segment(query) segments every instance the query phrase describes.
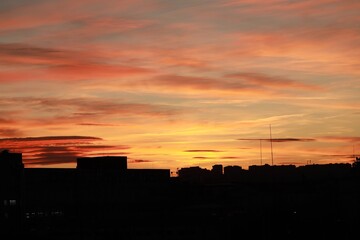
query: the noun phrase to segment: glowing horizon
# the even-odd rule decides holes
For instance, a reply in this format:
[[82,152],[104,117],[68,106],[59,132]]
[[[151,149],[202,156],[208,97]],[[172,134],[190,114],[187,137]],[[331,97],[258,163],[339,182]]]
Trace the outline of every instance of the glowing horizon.
[[23,153],[26,167],[75,167],[76,157],[108,155],[127,155],[130,168],[168,168],[172,170],[192,166],[208,168],[215,164],[247,166],[260,164],[259,139],[263,139],[263,164],[271,163],[268,125],[272,125],[274,164],[341,163],[351,163],[360,151],[360,67],[360,36],[359,25],[360,2],[353,0],[338,1],[330,0],[308,1],[280,0],[263,1],[255,0],[222,0],[166,1],[162,0],[102,1],[97,0],[77,1],[30,1],[17,0],[0,3],[0,147]]

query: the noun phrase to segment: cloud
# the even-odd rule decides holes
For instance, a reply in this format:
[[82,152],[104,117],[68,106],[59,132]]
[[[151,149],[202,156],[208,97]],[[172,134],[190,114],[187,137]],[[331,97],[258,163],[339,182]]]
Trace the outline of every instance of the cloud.
[[123,81],[119,84],[125,88],[134,89],[139,89],[139,91],[151,91],[171,93],[186,95],[202,94],[203,95],[214,95],[219,96],[219,94],[224,94],[221,96],[240,94],[262,96],[273,96],[274,92],[270,89],[267,89],[261,86],[257,86],[249,84],[247,82],[236,79],[220,79],[209,77],[185,76],[173,74],[174,75],[159,75],[155,77],[151,77],[132,81]]
[[[107,156],[127,156],[131,154],[130,152],[121,151],[117,151],[112,149],[107,149],[110,151],[108,152],[90,152],[85,155],[88,157],[93,157],[102,156],[100,157]],[[106,150],[105,148],[104,150]]]
[[[272,138],[271,141],[274,142],[309,142],[316,141],[316,139],[308,138]],[[236,140],[245,141],[266,141],[270,142],[270,139],[260,138],[256,139],[248,138],[241,138]]]
[[242,73],[226,74],[222,77],[213,77],[203,76],[199,77],[194,74],[190,75],[166,74],[167,75],[159,74],[153,77],[151,73],[142,78],[128,80],[124,79],[117,82],[119,88],[132,90],[147,91],[159,93],[172,93],[184,95],[207,95],[219,97],[237,97],[241,94],[261,99],[266,98],[278,98],[282,96],[293,96],[295,92],[289,92],[286,90],[293,90],[297,91],[301,90],[312,91],[324,90],[321,87],[314,84],[308,84],[282,77],[268,76],[270,75],[259,73]]
[[195,156],[197,157],[193,157],[193,159],[215,159],[211,157]]
[[4,138],[0,139],[1,148],[17,152],[22,152],[24,158],[23,160],[26,165],[47,165],[65,163],[75,163],[77,157],[99,154],[99,151],[110,151],[107,153],[112,155],[117,154],[119,150],[129,149],[129,146],[121,145],[116,146],[114,145],[108,145],[98,144],[98,142],[104,142],[102,138],[90,136],[43,136],[39,137],[11,138]]
[[61,80],[67,79],[63,77],[67,77],[70,79],[87,79],[110,78],[118,78],[126,76],[130,76],[134,75],[143,74],[153,73],[153,71],[148,69],[143,68],[134,66],[130,66],[118,65],[102,63],[80,63],[78,64],[68,64],[52,66],[46,70],[48,75],[52,78],[57,78]]
[[99,123],[92,123],[87,122],[83,123],[79,123],[76,125],[85,126],[118,126],[115,124]]
[[323,141],[334,142],[360,142],[360,137],[352,136],[322,136],[324,137],[319,137],[319,139]]
[[322,156],[333,157],[339,157],[351,159],[353,159],[353,161],[355,156],[351,154],[322,154]]
[[104,56],[104,53],[100,53],[96,51],[78,50],[73,50],[57,48],[38,47],[33,45],[18,43],[0,43],[0,62],[5,64],[18,66],[16,70],[4,70],[0,71],[0,82],[24,81],[35,80],[42,80],[71,81],[77,80],[106,78],[116,79],[126,76],[146,75],[154,73],[154,70],[149,69],[134,65],[126,66],[128,65],[110,63],[111,59]]
[[[35,45],[20,43],[0,43],[0,62],[11,65],[15,65],[18,67],[24,67],[28,66],[37,67],[20,73],[30,73],[35,72],[39,77],[41,74],[45,74],[44,70],[51,66],[60,66],[65,65],[84,64],[93,62],[94,59],[96,59],[96,54],[93,52],[77,50],[73,50],[60,48],[40,47]],[[7,72],[10,73],[17,73],[16,72]]]
[[235,156],[224,156],[219,159],[241,159],[241,157]]
[[51,59],[60,59],[58,60],[70,59],[71,55],[75,53],[75,52],[66,51],[57,49],[43,47],[39,47],[27,44],[17,43],[0,43],[0,56],[3,57],[7,56],[9,57],[14,56],[12,57],[34,58],[42,59],[46,60]]
[[[109,79],[116,79],[126,77],[136,76],[137,75],[151,74],[154,72],[151,70],[134,66],[115,65],[111,64],[101,63],[79,63],[77,64],[65,64],[59,65],[43,66],[39,68],[28,70],[30,69],[19,69],[16,71],[14,70],[0,71],[0,82],[11,82],[18,81],[16,82],[27,81],[50,80],[67,82],[72,81],[77,81],[95,79],[100,79],[104,78]],[[38,64],[35,62],[31,62],[31,65]]]
[[221,152],[223,151],[215,150],[186,150],[183,152]]
[[13,142],[40,142],[44,141],[55,142],[60,142],[58,143],[66,142],[77,141],[78,140],[86,142],[86,141],[103,140],[103,139],[98,137],[82,136],[43,136],[41,137],[35,137],[15,138],[4,138],[0,139],[0,143]]
[[[30,118],[32,123],[35,124],[36,120],[43,123],[45,118],[46,118],[46,125],[57,124],[69,124],[93,125],[98,123],[88,123],[89,119],[100,121],[107,119],[111,116],[117,115],[126,116],[137,116],[160,117],[166,117],[180,114],[182,110],[170,106],[147,103],[137,103],[125,102],[120,99],[85,98],[71,98],[67,99],[55,98],[44,98],[20,97],[18,98],[0,98],[0,104],[2,103],[4,107],[21,107],[19,114],[26,113],[30,109],[34,116]],[[59,113],[58,109],[64,109],[63,113]],[[37,117],[44,115],[45,112],[47,117]]]
[[[106,18],[101,18],[107,14],[111,16],[122,13],[126,13],[133,7],[137,5],[139,9],[138,1],[134,0],[130,1],[112,1],[110,0],[105,3],[101,1],[95,0],[85,1],[81,0],[77,1],[61,0],[63,1],[54,1],[50,2],[46,1],[34,1],[27,3],[8,5],[7,9],[2,14],[0,18],[0,27],[3,31],[16,30],[36,29],[49,27],[56,28],[62,25],[66,25],[68,27],[64,29],[69,31],[73,28],[85,28],[86,33],[88,31],[86,27],[94,28],[105,31],[120,29],[135,28],[139,27],[138,24],[134,24],[129,20],[122,24],[115,20],[113,21]],[[148,4],[141,3],[144,10]],[[70,11],[59,11],[59,9],[67,9]],[[115,28],[111,28],[110,25],[115,26]]]
[[131,160],[127,162],[130,163],[144,163],[155,162],[151,160],[137,159],[128,159]]
[[299,1],[277,0],[271,0],[264,2],[260,0],[231,0],[223,2],[223,5],[233,8],[242,12],[248,12],[254,14],[271,14],[272,16],[281,18],[284,17],[292,17],[295,15],[299,15],[301,16],[305,14],[312,16],[321,14],[325,15],[344,14],[343,12],[358,8],[360,5],[357,1],[339,1],[341,2],[330,0],[308,1]]
[[220,90],[232,92],[245,91],[254,90],[253,87],[241,81],[229,79],[230,80],[199,77],[188,76],[174,75],[163,75],[155,78],[148,82],[156,85],[157,86],[168,86],[181,88],[185,88],[205,91],[208,90]]
[[229,74],[225,75],[225,77],[242,80],[247,83],[250,84],[254,85],[267,87],[282,88],[291,88],[309,90],[320,90],[322,89],[318,86],[311,84],[307,84],[300,82],[281,77],[277,77],[269,76],[264,74],[256,73],[232,73],[234,74]]
[[[23,136],[23,132],[17,129],[13,128],[0,128],[0,137],[16,137]],[[1,124],[1,120],[0,122]]]

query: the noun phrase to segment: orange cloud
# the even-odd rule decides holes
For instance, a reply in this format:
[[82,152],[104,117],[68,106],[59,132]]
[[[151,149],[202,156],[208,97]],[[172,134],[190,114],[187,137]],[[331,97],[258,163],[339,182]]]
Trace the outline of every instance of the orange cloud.
[[237,139],[237,140],[246,141],[258,141],[263,140],[261,141],[266,141],[271,142],[269,141],[276,142],[309,142],[316,141],[315,139],[307,138],[272,138],[271,140],[269,139],[257,139],[245,138]]
[[15,128],[0,128],[0,137],[16,137],[23,136],[23,132],[22,131]]
[[186,150],[183,152],[221,152],[223,151],[216,150],[212,150],[206,149],[208,150]]
[[80,63],[82,64],[67,65],[63,65],[53,66],[45,70],[49,73],[46,75],[52,78],[57,78],[62,80],[73,79],[77,80],[78,79],[117,78],[126,76],[130,76],[140,74],[146,74],[154,72],[148,69],[138,67],[115,65],[104,64],[92,63]]
[[141,80],[137,81],[124,83],[125,86],[130,86],[136,88],[151,89],[156,90],[156,89],[169,91],[174,92],[180,94],[197,93],[208,94],[212,95],[221,93],[236,94],[240,93],[247,94],[258,94],[260,93],[270,95],[273,93],[268,90],[248,84],[239,80],[229,79],[221,79],[202,77],[185,76],[175,75],[162,75],[149,79]]
[[320,137],[318,138],[324,141],[335,142],[360,142],[360,137],[350,136],[322,136],[324,137]]
[[129,159],[128,163],[144,163],[155,162],[152,160],[138,159],[134,159],[130,158]]

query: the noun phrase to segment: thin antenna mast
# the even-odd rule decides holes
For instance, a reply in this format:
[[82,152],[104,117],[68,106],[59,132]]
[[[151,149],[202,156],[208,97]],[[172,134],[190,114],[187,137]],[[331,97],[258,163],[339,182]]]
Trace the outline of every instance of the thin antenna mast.
[[262,139],[259,139],[260,145],[260,165],[262,165]]
[[272,166],[273,164],[273,152],[272,139],[271,124],[269,125],[270,129],[270,140],[271,148],[271,152]]

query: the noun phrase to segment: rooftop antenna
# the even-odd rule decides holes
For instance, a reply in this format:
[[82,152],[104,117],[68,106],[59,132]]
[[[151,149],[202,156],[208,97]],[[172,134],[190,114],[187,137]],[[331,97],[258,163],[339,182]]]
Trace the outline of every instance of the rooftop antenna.
[[273,150],[272,141],[272,137],[271,124],[269,125],[270,131],[270,138],[271,150],[271,154],[272,166],[273,164]]
[[262,139],[259,139],[260,145],[260,165],[262,165]]

